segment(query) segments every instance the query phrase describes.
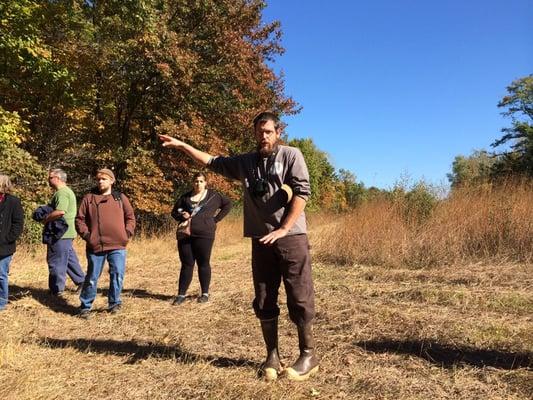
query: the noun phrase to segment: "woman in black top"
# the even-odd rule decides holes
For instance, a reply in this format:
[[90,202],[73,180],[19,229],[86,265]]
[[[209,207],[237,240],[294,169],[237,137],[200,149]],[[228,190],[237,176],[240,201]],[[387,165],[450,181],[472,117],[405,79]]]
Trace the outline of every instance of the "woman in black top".
[[179,228],[177,232],[178,250],[181,263],[178,290],[178,294],[173,304],[178,305],[184,302],[186,293],[192,279],[194,264],[197,263],[202,296],[197,297],[198,302],[203,303],[209,301],[209,288],[211,277],[210,255],[215,237],[216,224],[226,216],[231,208],[231,202],[228,198],[213,190],[206,188],[206,176],[202,173],[197,173],[193,179],[193,190],[181,196],[175,204],[171,214],[173,218],[179,222],[181,226],[189,224],[190,235],[183,235],[183,229]]
[[16,250],[16,241],[20,236],[23,230],[24,215],[20,200],[16,197],[8,194],[12,187],[11,181],[7,175],[0,175],[0,312],[4,309],[8,302],[8,279],[9,267],[13,254]]

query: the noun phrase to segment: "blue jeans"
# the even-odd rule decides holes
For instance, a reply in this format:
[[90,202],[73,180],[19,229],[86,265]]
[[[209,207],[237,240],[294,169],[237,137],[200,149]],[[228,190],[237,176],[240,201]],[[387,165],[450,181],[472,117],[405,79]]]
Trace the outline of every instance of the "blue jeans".
[[98,280],[102,272],[103,267],[106,260],[108,261],[110,278],[108,297],[109,309],[121,303],[120,295],[122,290],[125,271],[126,253],[126,249],[118,249],[96,253],[87,252],[88,268],[86,276],[80,296],[81,305],[80,309],[90,309],[96,297]]
[[84,282],[85,275],[81,267],[75,251],[73,248],[73,239],[61,239],[47,246],[47,260],[49,271],[49,288],[52,293],[56,294],[64,291],[66,282],[66,274],[78,285]]
[[8,280],[9,266],[12,258],[12,254],[7,256],[1,256],[0,259],[0,310],[4,309],[8,302]]

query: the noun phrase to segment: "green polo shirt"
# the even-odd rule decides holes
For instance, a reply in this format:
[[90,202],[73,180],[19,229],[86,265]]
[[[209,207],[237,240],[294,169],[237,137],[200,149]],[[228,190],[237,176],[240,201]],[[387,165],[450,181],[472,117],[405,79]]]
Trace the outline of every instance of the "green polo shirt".
[[56,191],[51,200],[50,205],[56,210],[64,211],[65,213],[63,217],[68,225],[68,229],[62,237],[61,239],[74,239],[76,236],[75,224],[74,222],[77,211],[76,197],[73,191],[67,186],[66,186]]

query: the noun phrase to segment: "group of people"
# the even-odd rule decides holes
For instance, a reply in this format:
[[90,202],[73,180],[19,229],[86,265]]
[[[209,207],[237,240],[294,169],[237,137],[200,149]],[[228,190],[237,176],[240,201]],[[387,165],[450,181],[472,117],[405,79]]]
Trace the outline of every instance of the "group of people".
[[[108,169],[104,168],[97,170],[96,177],[97,187],[84,196],[78,210],[75,193],[67,186],[67,174],[61,169],[51,169],[48,174],[48,182],[54,193],[48,205],[39,207],[33,214],[33,218],[43,224],[43,242],[47,247],[46,259],[48,266],[48,285],[50,296],[62,297],[65,289],[67,275],[71,278],[80,294],[80,317],[87,318],[96,296],[97,282],[106,259],[109,264],[110,282],[108,296],[110,312],[117,313],[122,305],[120,296],[124,279],[126,256],[126,246],[135,229],[135,218],[133,209],[127,197],[123,194],[112,190],[115,179],[114,173]],[[4,309],[8,302],[8,281],[9,265],[16,250],[16,242],[23,230],[24,215],[20,200],[11,194],[12,184],[8,176],[0,174],[0,310]],[[78,233],[86,243],[87,273],[83,271],[72,243]]]
[[[298,149],[280,144],[281,134],[280,122],[277,115],[271,112],[263,112],[254,119],[253,128],[257,149],[251,152],[230,157],[212,156],[176,138],[166,135],[159,135],[163,147],[176,149],[216,173],[241,182],[243,191],[244,236],[252,239],[252,274],[255,294],[253,309],[260,323],[267,354],[261,369],[263,377],[270,382],[282,375],[291,380],[305,380],[319,370],[312,330],[312,325],[315,314],[314,291],[304,209],[310,194],[309,174],[302,154]],[[135,218],[131,204],[125,195],[113,190],[114,174],[110,169],[99,169],[96,175],[97,188],[84,196],[76,215],[76,198],[66,184],[66,176],[62,170],[56,169],[49,172],[49,184],[56,190],[49,207],[53,210],[41,221],[46,225],[62,218],[68,226],[60,239],[48,244],[49,288],[52,295],[62,295],[67,273],[80,290],[80,317],[87,318],[96,295],[97,282],[106,259],[110,270],[109,311],[115,313],[121,309],[120,295],[124,277],[127,243],[134,233]],[[230,212],[231,202],[227,197],[206,187],[206,176],[201,173],[194,176],[193,189],[179,198],[172,211],[172,217],[178,221],[177,240],[181,268],[175,305],[183,304],[192,279],[194,264],[197,264],[201,290],[198,302],[209,302],[209,288],[211,276],[210,257],[215,236],[216,224]],[[7,302],[7,275],[16,240],[22,231],[23,214],[19,199],[9,194],[11,184],[6,176],[0,175],[0,310]],[[278,348],[279,289],[282,279],[285,287],[289,316],[297,328],[300,355],[290,367],[283,368]],[[76,231],[86,243],[88,266],[84,275],[72,246]]]
[[[104,168],[98,170],[95,177],[96,187],[84,196],[78,210],[75,194],[67,184],[67,174],[61,169],[51,169],[48,174],[48,181],[54,193],[48,205],[39,207],[33,214],[34,219],[43,224],[43,243],[47,244],[48,284],[50,296],[62,297],[66,286],[66,277],[70,277],[80,294],[80,308],[78,316],[88,319],[97,291],[97,283],[106,260],[109,266],[110,281],[108,295],[108,311],[116,314],[121,308],[121,298],[126,262],[126,247],[135,230],[135,215],[129,200],[123,193],[113,190],[115,179],[113,171]],[[173,304],[182,304],[192,279],[194,264],[197,263],[202,295],[197,300],[202,303],[208,301],[211,276],[210,256],[215,236],[216,225],[231,209],[231,200],[215,191],[206,188],[206,176],[202,173],[194,175],[193,190],[181,196],[175,204],[172,215],[180,224],[190,223],[188,235],[178,237],[178,250],[182,266],[179,278],[178,293]],[[16,242],[23,230],[24,216],[20,200],[10,193],[12,184],[8,176],[0,175],[0,218],[1,223],[0,248],[0,310],[4,309],[8,301],[8,279],[9,265],[16,248]],[[87,274],[83,271],[72,243],[77,234],[86,242]]]

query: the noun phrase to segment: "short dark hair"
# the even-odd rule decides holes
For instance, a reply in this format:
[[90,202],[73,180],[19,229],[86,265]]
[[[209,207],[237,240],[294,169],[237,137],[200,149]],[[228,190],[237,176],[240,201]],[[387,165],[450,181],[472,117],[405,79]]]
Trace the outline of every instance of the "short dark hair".
[[200,177],[203,177],[206,182],[207,182],[207,178],[205,174],[206,173],[200,172],[193,174],[193,181]]
[[259,114],[255,117],[253,121],[253,125],[254,129],[260,124],[263,124],[269,121],[273,121],[275,129],[277,130],[281,127],[281,123],[279,118],[278,115],[271,111],[264,111]]

